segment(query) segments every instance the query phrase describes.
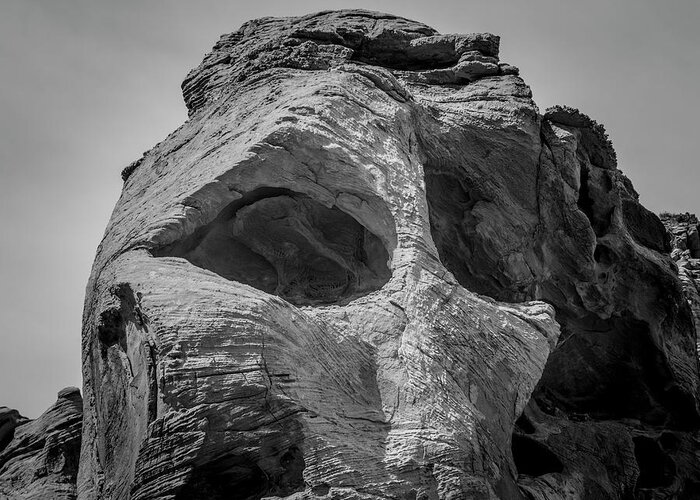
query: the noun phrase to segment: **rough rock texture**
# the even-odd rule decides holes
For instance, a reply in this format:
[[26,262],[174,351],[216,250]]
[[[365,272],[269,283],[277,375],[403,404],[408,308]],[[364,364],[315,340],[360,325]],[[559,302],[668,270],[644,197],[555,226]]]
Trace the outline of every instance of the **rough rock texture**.
[[[678,267],[678,275],[682,283],[686,298],[693,312],[696,331],[700,332],[700,224],[695,214],[674,214],[662,213],[660,217],[669,234],[672,249],[671,256]],[[698,345],[698,353],[700,357],[700,339]]]
[[20,416],[17,411],[0,408],[0,498],[11,500],[44,500],[48,499],[67,500],[76,498],[76,483],[81,445],[82,401],[78,388],[66,388],[59,392],[57,402],[36,420],[30,420]]
[[124,189],[97,253],[86,299],[83,338],[85,417],[78,490],[80,499],[328,498],[337,499],[566,499],[695,498],[698,493],[698,369],[694,323],[671,259],[664,225],[640,204],[632,185],[618,169],[615,154],[602,127],[577,110],[556,106],[541,116],[516,68],[498,61],[499,38],[490,34],[440,35],[427,26],[390,15],[343,10],[295,18],[253,20],[220,40],[182,85],[190,120],[123,171]]

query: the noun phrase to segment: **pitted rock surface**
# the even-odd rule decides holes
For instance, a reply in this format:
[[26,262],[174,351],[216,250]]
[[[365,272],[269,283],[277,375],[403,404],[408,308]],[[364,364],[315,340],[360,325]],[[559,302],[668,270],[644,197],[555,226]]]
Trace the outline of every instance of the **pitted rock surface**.
[[568,499],[691,498],[698,492],[698,363],[692,314],[671,259],[664,225],[640,204],[631,183],[617,168],[617,158],[603,128],[578,110],[559,106],[540,114],[516,68],[498,61],[499,37],[490,34],[442,35],[421,23],[367,11],[341,11],[252,21],[233,34],[224,35],[182,85],[190,120],[123,171],[124,188],[96,256],[86,298],[83,334],[85,410],[78,488],[80,499],[328,498],[339,499]]

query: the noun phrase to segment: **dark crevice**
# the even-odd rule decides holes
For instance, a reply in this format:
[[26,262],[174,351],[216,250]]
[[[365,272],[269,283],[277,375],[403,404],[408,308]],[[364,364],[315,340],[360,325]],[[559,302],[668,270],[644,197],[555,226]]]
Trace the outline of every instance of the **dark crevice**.
[[149,343],[145,346],[148,351],[147,354],[147,365],[149,385],[148,401],[147,406],[149,424],[154,421],[157,417],[158,387],[158,359],[156,351],[156,346],[151,343]]
[[518,434],[513,434],[512,439],[512,449],[513,457],[518,473],[530,476],[539,476],[550,473],[559,473],[563,471],[563,465],[557,456],[544,444],[532,438]]
[[128,323],[133,323],[139,328],[147,328],[147,318],[141,311],[136,298],[131,288],[128,283],[120,283],[111,288],[111,293],[119,302],[119,304],[106,309],[100,314],[97,326],[97,337],[100,343],[101,355],[106,356],[107,351],[111,346],[118,345],[125,353],[127,350],[127,337],[126,328]]
[[352,60],[396,70],[405,71],[423,71],[452,68],[459,61],[459,57],[454,50],[428,52],[425,54],[412,54],[404,47],[399,44],[395,45],[381,46],[375,43],[367,43],[365,40],[353,54]]
[[152,251],[155,257],[183,257],[196,266],[209,270],[229,280],[245,283],[268,293],[275,294],[297,305],[311,305],[343,303],[381,288],[391,278],[388,266],[389,255],[381,240],[348,214],[335,207],[329,208],[302,194],[279,188],[262,188],[249,193],[226,207],[214,221],[198,229],[190,236],[168,247]]
[[[581,165],[580,172],[580,184],[579,195],[577,203],[579,208],[587,217],[597,237],[602,237],[609,231],[614,213],[614,207],[601,207],[596,200],[602,197],[593,195],[589,181],[590,174],[588,169],[585,165]],[[612,188],[610,180],[606,172],[602,179],[603,181],[603,189],[606,193]]]
[[650,438],[642,436],[633,438],[635,455],[639,468],[639,475],[636,485],[637,489],[650,489],[670,486],[674,481],[676,474],[676,466],[674,461],[664,452],[656,441]]

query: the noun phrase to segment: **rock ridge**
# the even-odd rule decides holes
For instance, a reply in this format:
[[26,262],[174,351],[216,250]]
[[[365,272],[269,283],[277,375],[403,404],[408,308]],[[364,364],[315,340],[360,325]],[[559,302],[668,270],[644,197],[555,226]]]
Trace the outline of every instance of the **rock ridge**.
[[247,22],[238,31],[222,37],[200,65],[189,73],[182,86],[184,98],[191,115],[207,102],[217,98],[224,89],[264,71],[275,68],[289,68],[311,70],[328,70],[346,63],[364,64],[397,71],[407,79],[428,84],[462,84],[487,76],[518,73],[517,68],[498,62],[500,37],[488,33],[464,35],[442,35],[426,25],[399,17],[361,10],[327,12],[296,18],[263,18]]

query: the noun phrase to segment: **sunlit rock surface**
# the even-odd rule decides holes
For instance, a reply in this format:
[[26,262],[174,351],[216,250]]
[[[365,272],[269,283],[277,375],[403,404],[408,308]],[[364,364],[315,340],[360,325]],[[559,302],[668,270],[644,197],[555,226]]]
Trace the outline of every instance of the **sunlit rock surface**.
[[76,498],[76,482],[81,444],[82,400],[78,388],[66,388],[59,392],[57,402],[35,420],[30,420],[20,416],[17,411],[0,408],[0,498],[11,500],[71,500]]
[[630,181],[617,169],[616,155],[602,127],[577,110],[560,106],[540,114],[516,68],[498,60],[499,38],[491,34],[443,35],[420,23],[366,11],[339,11],[294,18],[266,18],[247,23],[237,32],[224,36],[182,85],[190,120],[122,172],[125,185],[96,257],[86,299],[83,336],[85,411],[78,489],[80,499],[332,498],[337,499],[560,499],[696,498],[700,484],[697,456],[698,370],[692,314],[676,274],[664,225],[640,204]]

